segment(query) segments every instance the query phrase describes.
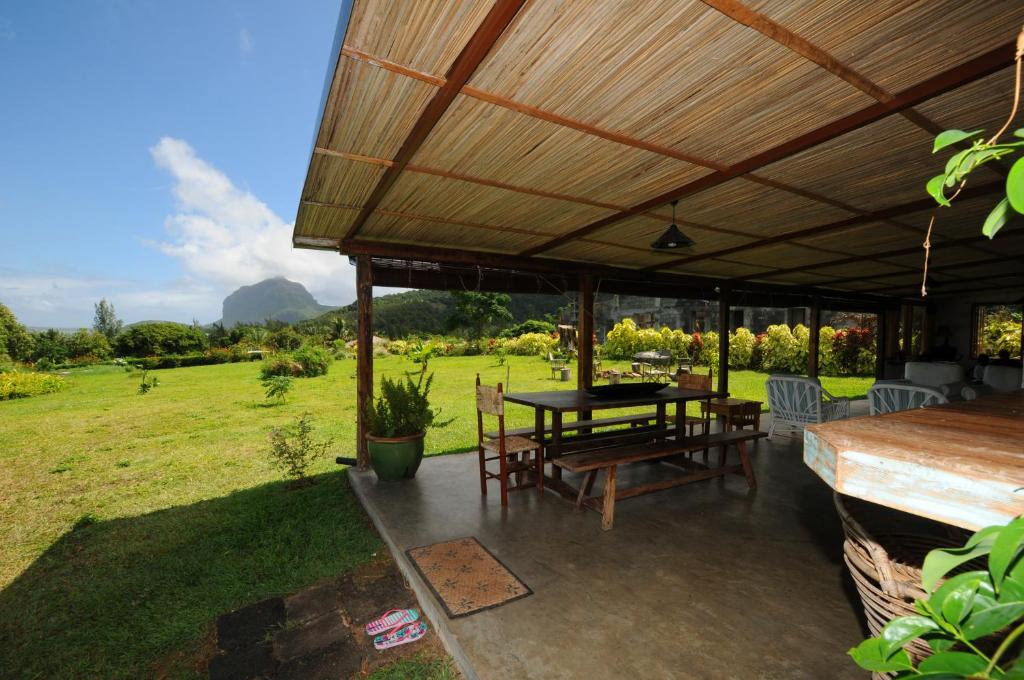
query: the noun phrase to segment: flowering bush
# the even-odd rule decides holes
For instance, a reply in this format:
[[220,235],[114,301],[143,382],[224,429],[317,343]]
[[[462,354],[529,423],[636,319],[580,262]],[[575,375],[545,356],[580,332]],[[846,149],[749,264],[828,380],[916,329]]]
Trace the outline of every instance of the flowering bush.
[[408,352],[410,344],[404,340],[390,340],[387,345],[387,350],[390,354],[397,355],[406,355]]
[[730,333],[729,340],[729,366],[735,368],[745,368],[750,367],[756,338],[752,332],[745,328],[741,327],[736,329],[736,333]]
[[769,325],[761,345],[762,367],[767,372],[800,372],[804,366],[798,365],[799,343],[788,326],[784,324]]
[[699,354],[695,358],[696,362],[702,365],[713,367],[717,369],[719,362],[720,355],[719,350],[719,337],[718,333],[711,331],[707,331],[702,336],[702,347]]
[[6,400],[29,397],[60,391],[67,387],[67,382],[59,376],[44,373],[13,371],[8,372],[0,372],[0,400]]
[[508,354],[524,356],[546,356],[549,352],[553,352],[558,344],[558,339],[551,334],[543,333],[527,333],[517,337],[503,340],[501,346]]
[[874,371],[875,353],[875,332],[873,328],[859,327],[836,331],[833,341],[833,349],[838,370],[840,373],[869,374]]

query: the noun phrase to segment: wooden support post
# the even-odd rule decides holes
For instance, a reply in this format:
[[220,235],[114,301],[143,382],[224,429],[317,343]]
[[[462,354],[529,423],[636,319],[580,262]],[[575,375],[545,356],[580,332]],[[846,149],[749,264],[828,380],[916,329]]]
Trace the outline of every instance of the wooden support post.
[[875,375],[876,379],[884,379],[885,375],[885,365],[890,343],[890,339],[891,313],[889,309],[882,307],[877,313],[876,352],[876,360]]
[[718,378],[718,392],[728,393],[729,340],[730,318],[729,290],[722,285],[719,295],[719,355]]
[[819,371],[819,349],[820,327],[820,299],[816,297],[812,298],[809,310],[809,334],[808,355],[807,376],[814,378],[818,377]]
[[373,310],[371,260],[370,256],[363,255],[356,257],[357,301],[357,465],[360,470],[369,469],[369,459],[366,438],[366,409],[373,401]]
[[[594,305],[593,280],[591,274],[582,274],[579,278],[579,297],[577,330],[578,338],[577,348],[578,354],[577,380],[579,389],[587,389],[593,385],[593,363]],[[584,419],[589,419],[589,417],[580,416]]]
[[926,307],[921,339],[921,348],[923,353],[930,353],[933,347],[937,312],[934,304],[928,303]]
[[901,309],[902,315],[902,355],[905,360],[912,360],[913,356],[913,336],[914,314],[914,306],[909,304],[904,304]]

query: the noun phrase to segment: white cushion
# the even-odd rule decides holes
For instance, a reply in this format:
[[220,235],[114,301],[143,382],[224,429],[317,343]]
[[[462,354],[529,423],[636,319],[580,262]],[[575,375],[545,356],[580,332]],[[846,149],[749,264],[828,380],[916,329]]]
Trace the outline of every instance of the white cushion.
[[1003,392],[1018,389],[1022,382],[1022,369],[1010,366],[988,365],[985,369],[982,380],[985,385],[992,388],[994,391]]
[[953,383],[964,382],[964,370],[962,366],[953,362],[906,362],[905,367],[905,379],[916,385],[921,385],[936,388]]

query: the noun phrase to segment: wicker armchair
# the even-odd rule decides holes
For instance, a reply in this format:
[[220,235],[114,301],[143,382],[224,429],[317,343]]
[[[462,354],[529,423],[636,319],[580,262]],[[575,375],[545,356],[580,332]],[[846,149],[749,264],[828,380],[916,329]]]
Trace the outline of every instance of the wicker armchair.
[[948,403],[948,398],[939,390],[923,386],[884,382],[877,382],[869,389],[867,394],[870,414],[874,415],[917,408],[934,404],[943,404]]
[[849,416],[849,399],[844,397],[835,397],[825,390],[816,378],[788,375],[771,375],[766,382],[769,409],[771,413],[771,424],[768,434],[769,439],[773,436],[777,427],[786,426],[796,429],[802,429],[806,424],[821,423],[845,418]]

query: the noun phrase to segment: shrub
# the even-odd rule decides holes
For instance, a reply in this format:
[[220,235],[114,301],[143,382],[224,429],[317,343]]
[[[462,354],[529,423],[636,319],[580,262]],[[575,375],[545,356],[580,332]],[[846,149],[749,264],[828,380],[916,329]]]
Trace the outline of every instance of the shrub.
[[746,368],[750,366],[756,339],[754,335],[746,328],[741,327],[736,329],[736,333],[731,333],[729,337],[729,366],[735,368]]
[[149,393],[153,387],[159,386],[159,380],[155,376],[151,379],[148,379],[148,370],[143,370],[140,383],[138,390],[138,393],[143,395]]
[[309,466],[316,460],[324,456],[332,444],[331,440],[318,441],[314,439],[310,413],[304,413],[293,424],[272,429],[269,435],[270,447],[269,454],[273,462],[289,476],[297,480],[307,480]]
[[556,331],[555,324],[545,321],[531,319],[509,327],[503,330],[499,333],[499,337],[504,338],[515,338],[527,334],[537,333],[550,335]]
[[6,306],[0,303],[0,355],[5,355],[14,361],[25,361],[30,359],[33,346],[33,337]]
[[719,361],[719,334],[713,331],[708,331],[703,334],[702,339],[702,348],[697,359],[698,363],[710,367],[717,368]]
[[267,344],[274,349],[281,351],[287,351],[296,350],[301,347],[303,342],[302,338],[295,330],[288,326],[283,328],[270,334],[267,340]]
[[[873,328],[860,327],[848,328],[836,332],[833,339],[833,347],[839,371],[846,374],[855,374],[862,375],[874,373],[874,358],[875,332]],[[866,354],[870,354],[871,358],[869,362]]]
[[274,399],[281,403],[285,401],[288,393],[294,386],[293,378],[289,376],[269,376],[261,380],[261,382],[266,391],[264,397],[268,400]]
[[410,343],[404,340],[391,340],[387,345],[388,352],[394,355],[404,355],[408,353],[410,347]]
[[834,340],[836,333],[835,329],[830,326],[821,326],[819,334],[819,373],[826,375],[839,375],[840,371],[836,356],[834,344]]
[[329,351],[321,347],[305,346],[292,353],[292,357],[301,367],[301,377],[315,377],[327,374],[333,357]]
[[788,326],[783,324],[769,326],[761,345],[762,368],[769,372],[793,373],[802,371],[797,362],[799,351],[799,344]]
[[207,338],[201,329],[173,322],[152,322],[137,324],[126,329],[116,338],[115,348],[119,356],[142,357],[191,354],[201,352],[206,348]]
[[523,356],[546,356],[549,352],[553,352],[558,344],[558,340],[548,333],[536,332],[523,334],[505,341],[502,346],[508,354]]
[[429,394],[434,376],[421,371],[416,382],[407,374],[404,379],[391,380],[386,376],[382,378],[380,396],[375,404],[369,404],[367,408],[367,429],[370,434],[381,437],[400,437],[424,433],[434,422],[435,414],[429,405]]
[[62,377],[44,373],[15,371],[0,372],[0,400],[9,400],[19,398],[24,398],[61,391],[69,385]]
[[260,371],[261,381],[273,376],[290,376],[297,377],[302,375],[303,371],[303,367],[289,355],[275,355],[263,361]]
[[104,360],[110,358],[112,354],[112,348],[106,336],[102,333],[94,330],[81,329],[67,337],[68,355],[73,359],[81,359],[87,357],[94,357],[100,360]]

